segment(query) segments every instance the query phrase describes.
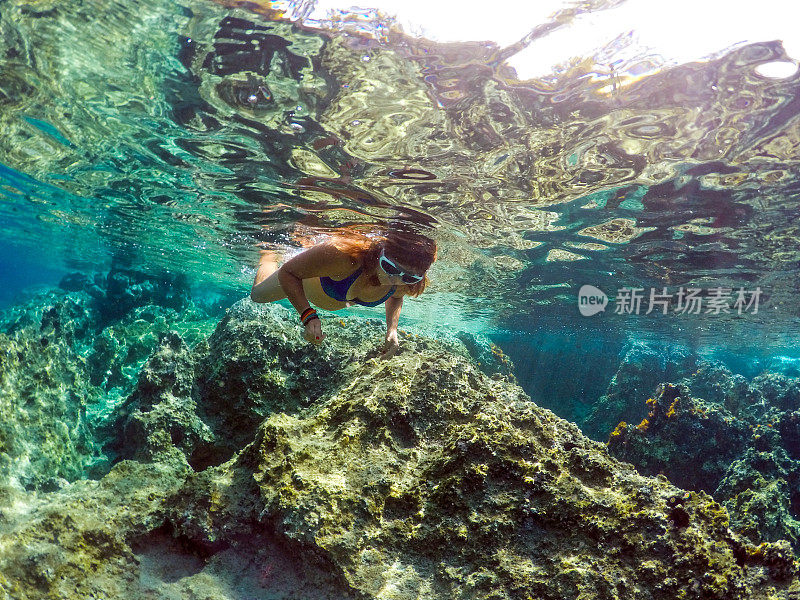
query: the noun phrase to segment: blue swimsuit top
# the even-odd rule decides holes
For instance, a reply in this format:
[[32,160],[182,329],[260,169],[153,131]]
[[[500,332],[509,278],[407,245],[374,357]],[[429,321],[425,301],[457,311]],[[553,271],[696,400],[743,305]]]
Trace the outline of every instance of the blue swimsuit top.
[[361,267],[344,280],[334,280],[328,277],[320,277],[320,283],[323,290],[330,298],[344,302],[353,302],[363,306],[373,307],[383,303],[396,291],[396,286],[393,286],[391,290],[382,298],[374,302],[365,302],[357,299],[347,300],[347,294],[349,289],[356,280],[363,272],[363,267]]

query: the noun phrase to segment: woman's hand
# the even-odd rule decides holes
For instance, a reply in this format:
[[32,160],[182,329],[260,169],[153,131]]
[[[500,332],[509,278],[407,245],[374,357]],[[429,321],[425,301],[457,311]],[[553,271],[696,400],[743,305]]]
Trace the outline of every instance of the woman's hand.
[[305,326],[304,336],[306,340],[316,345],[320,344],[325,339],[325,335],[322,333],[321,322],[319,318],[314,318],[307,322]]
[[399,348],[399,343],[396,329],[395,331],[387,332],[384,345],[381,351],[380,358],[384,360],[390,358],[396,354]]

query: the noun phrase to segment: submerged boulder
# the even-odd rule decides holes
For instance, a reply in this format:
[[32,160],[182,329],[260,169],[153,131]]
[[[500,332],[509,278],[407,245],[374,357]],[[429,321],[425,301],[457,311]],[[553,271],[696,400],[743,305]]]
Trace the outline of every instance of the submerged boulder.
[[47,335],[11,338],[0,332],[0,447],[0,505],[4,491],[10,486],[19,488],[53,490],[70,480],[76,479],[94,462],[100,460],[100,447],[94,441],[86,416],[87,407],[97,398],[87,381],[80,363],[69,347]]
[[750,421],[759,419],[764,412],[758,408],[772,405],[786,411],[790,405],[800,409],[800,381],[772,373],[760,375],[749,381],[742,375],[735,374],[720,361],[703,358],[685,348],[662,344],[635,342],[627,347],[604,394],[592,403],[590,412],[579,424],[584,432],[594,439],[605,440],[621,421],[639,423],[651,410],[644,402],[663,381],[686,387],[691,398],[700,398],[708,405],[725,409],[735,418]]
[[402,355],[386,362],[374,359],[342,361],[334,385],[304,409],[272,413],[256,430],[253,441],[225,464],[191,475],[175,500],[171,521],[180,534],[201,544],[234,543],[260,522],[291,541],[301,554],[330,567],[346,587],[368,598],[758,598],[768,590],[786,598],[790,586],[799,593],[791,555],[781,546],[750,547],[730,531],[727,512],[704,493],[685,493],[662,478],[648,478],[609,456],[604,446],[585,438],[577,427],[534,405],[521,389],[502,376],[490,378],[469,361],[429,342],[416,346],[412,340]]
[[590,412],[580,424],[584,433],[597,440],[605,440],[618,423],[623,420],[638,422],[649,412],[642,402],[661,381],[674,381],[696,370],[697,366],[692,355],[678,348],[669,348],[641,343],[632,343],[625,350],[616,372],[611,379],[605,393],[596,401],[592,403]]
[[[197,364],[197,396],[198,414],[217,436],[217,451],[192,462],[195,468],[224,462],[254,439],[257,429],[269,415],[276,413],[295,415],[309,408],[325,396],[342,387],[350,376],[348,368],[377,356],[385,335],[385,322],[375,319],[363,319],[323,315],[323,326],[328,339],[319,346],[310,345],[304,338],[295,313],[277,305],[261,305],[244,300],[232,306],[203,347],[199,347],[193,356]],[[490,359],[484,356],[485,346],[470,336],[434,341],[401,330],[400,357],[408,357],[434,347],[463,358],[476,357],[485,371],[496,372],[503,368],[504,356],[499,351]]]
[[137,557],[132,548],[138,533],[155,530],[163,524],[166,498],[184,481],[186,465],[181,465],[178,456],[171,461],[147,464],[128,461],[119,464],[100,481],[78,481],[58,491],[43,495],[17,495],[14,507],[0,510],[0,521],[3,525],[0,535],[0,597],[16,600],[101,598],[105,599],[142,598],[142,585]]
[[89,334],[91,315],[87,307],[88,299],[80,295],[71,297],[56,293],[42,295],[35,301],[0,312],[0,505],[11,488],[53,490],[78,477],[95,464],[103,462],[99,444],[95,443],[88,414],[99,401],[99,395],[90,382],[85,363],[77,349]]
[[609,450],[616,457],[636,465],[643,473],[650,475],[664,474],[670,481],[683,488],[713,493],[733,461],[744,452],[751,434],[747,424],[736,419],[722,406],[694,398],[685,386],[663,384],[658,386],[654,395],[643,403],[649,412],[637,425],[621,422],[609,437]]
[[[162,335],[175,328],[187,344],[195,344],[211,331],[214,323],[197,307],[192,304],[179,313],[173,306],[183,306],[183,295],[171,295],[166,283],[158,294],[140,295],[138,300],[166,303],[129,306],[123,311],[115,298],[123,281],[116,270],[107,277],[98,275],[91,279],[77,274],[64,279],[61,288],[30,295],[25,301],[0,312],[0,488],[0,505],[10,488],[51,491],[83,477],[101,477],[111,467],[102,447],[108,442],[106,422],[112,412],[134,389],[145,361],[158,346]],[[111,320],[99,308],[95,294],[102,296],[109,305],[117,303],[116,318]],[[128,271],[124,280],[129,282],[158,281],[155,277]],[[193,407],[188,414],[195,418]]]
[[[555,599],[796,598],[800,590],[792,555],[786,543],[753,546],[731,531],[726,510],[702,492],[687,493],[662,478],[650,478],[609,456],[606,447],[585,437],[574,425],[535,405],[509,377],[485,375],[471,360],[430,339],[403,334],[400,355],[384,362],[373,355],[381,340],[379,324],[348,319],[338,326],[326,319],[328,339],[320,348],[303,343],[293,315],[280,307],[255,307],[246,301],[234,308],[207,343],[189,351],[176,336],[166,336],[143,370],[133,408],[154,418],[137,417],[145,451],[117,464],[100,482],[80,482],[28,502],[27,511],[4,513],[0,541],[0,588],[16,600],[45,598],[242,597],[420,599]],[[220,448],[238,446],[226,463],[190,465],[192,451],[183,438],[163,434],[176,423],[170,414],[155,411],[179,398],[181,411],[192,411],[192,397],[217,442],[239,414],[243,423]]]
[[191,305],[188,281],[186,276],[167,273],[154,274],[115,266],[106,274],[95,274],[91,279],[82,273],[73,273],[64,277],[58,286],[68,291],[84,291],[92,297],[94,306],[104,324],[123,317],[137,307],[155,305],[180,311]]
[[[637,426],[622,421],[609,437],[609,450],[616,457],[632,463],[645,474],[654,475],[662,473],[682,488],[707,491],[728,510],[734,527],[754,543],[788,540],[796,553],[800,553],[800,410],[780,410],[797,404],[796,384],[785,380],[777,385],[774,378],[759,376],[743,390],[741,385],[729,386],[726,394],[715,403],[694,397],[685,385],[662,384],[645,404],[649,411]],[[735,407],[739,410],[733,414],[725,407]]]
[[[356,350],[366,353],[370,333],[375,333],[376,327],[368,324],[350,329],[349,335],[358,334],[358,339],[348,338],[346,333],[331,336],[318,348],[304,340],[295,315],[280,306],[258,305],[248,301],[239,303],[230,309],[208,340],[208,353],[198,359],[198,409],[202,419],[207,422],[218,437],[218,457],[210,462],[220,464],[253,440],[256,430],[266,417],[275,412],[293,414],[310,406],[330,389],[340,384],[342,367],[345,361],[352,360]],[[342,330],[345,320],[327,319],[326,332]]]
[[189,348],[176,332],[171,331],[161,337],[160,345],[142,368],[136,390],[118,410],[106,435],[114,440],[110,447],[119,458],[132,458],[144,461],[150,461],[175,448],[179,449],[186,459],[209,453],[215,438],[206,424],[198,417],[195,399],[195,363]]

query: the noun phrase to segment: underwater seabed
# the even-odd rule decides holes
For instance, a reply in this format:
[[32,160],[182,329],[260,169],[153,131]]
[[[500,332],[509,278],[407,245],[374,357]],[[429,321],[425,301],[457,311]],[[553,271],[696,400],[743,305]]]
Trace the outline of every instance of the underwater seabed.
[[[577,421],[586,433],[542,406],[550,395],[539,379],[534,403],[519,384],[509,357],[491,340],[464,333],[434,339],[403,329],[401,354],[386,362],[373,357],[385,327],[380,320],[325,315],[327,342],[318,348],[304,342],[294,314],[284,307],[241,300],[221,314],[217,305],[197,304],[182,281],[118,269],[104,275],[66,277],[60,287],[5,311],[0,322],[0,482],[0,597],[21,600],[52,598],[194,598],[251,600],[257,598],[509,598],[565,599],[796,598],[800,592],[797,570],[800,455],[800,380],[787,374],[735,375],[719,362],[678,352],[668,356],[643,344],[626,347],[607,371],[606,387]],[[538,369],[553,349],[540,347]]]

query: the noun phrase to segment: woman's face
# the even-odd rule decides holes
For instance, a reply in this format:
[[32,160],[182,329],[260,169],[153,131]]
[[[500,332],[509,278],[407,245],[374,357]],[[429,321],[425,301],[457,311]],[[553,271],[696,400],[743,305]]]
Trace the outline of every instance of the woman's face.
[[411,268],[404,264],[399,260],[389,257],[382,253],[378,262],[377,276],[382,285],[413,285],[419,282],[423,278],[425,273]]

